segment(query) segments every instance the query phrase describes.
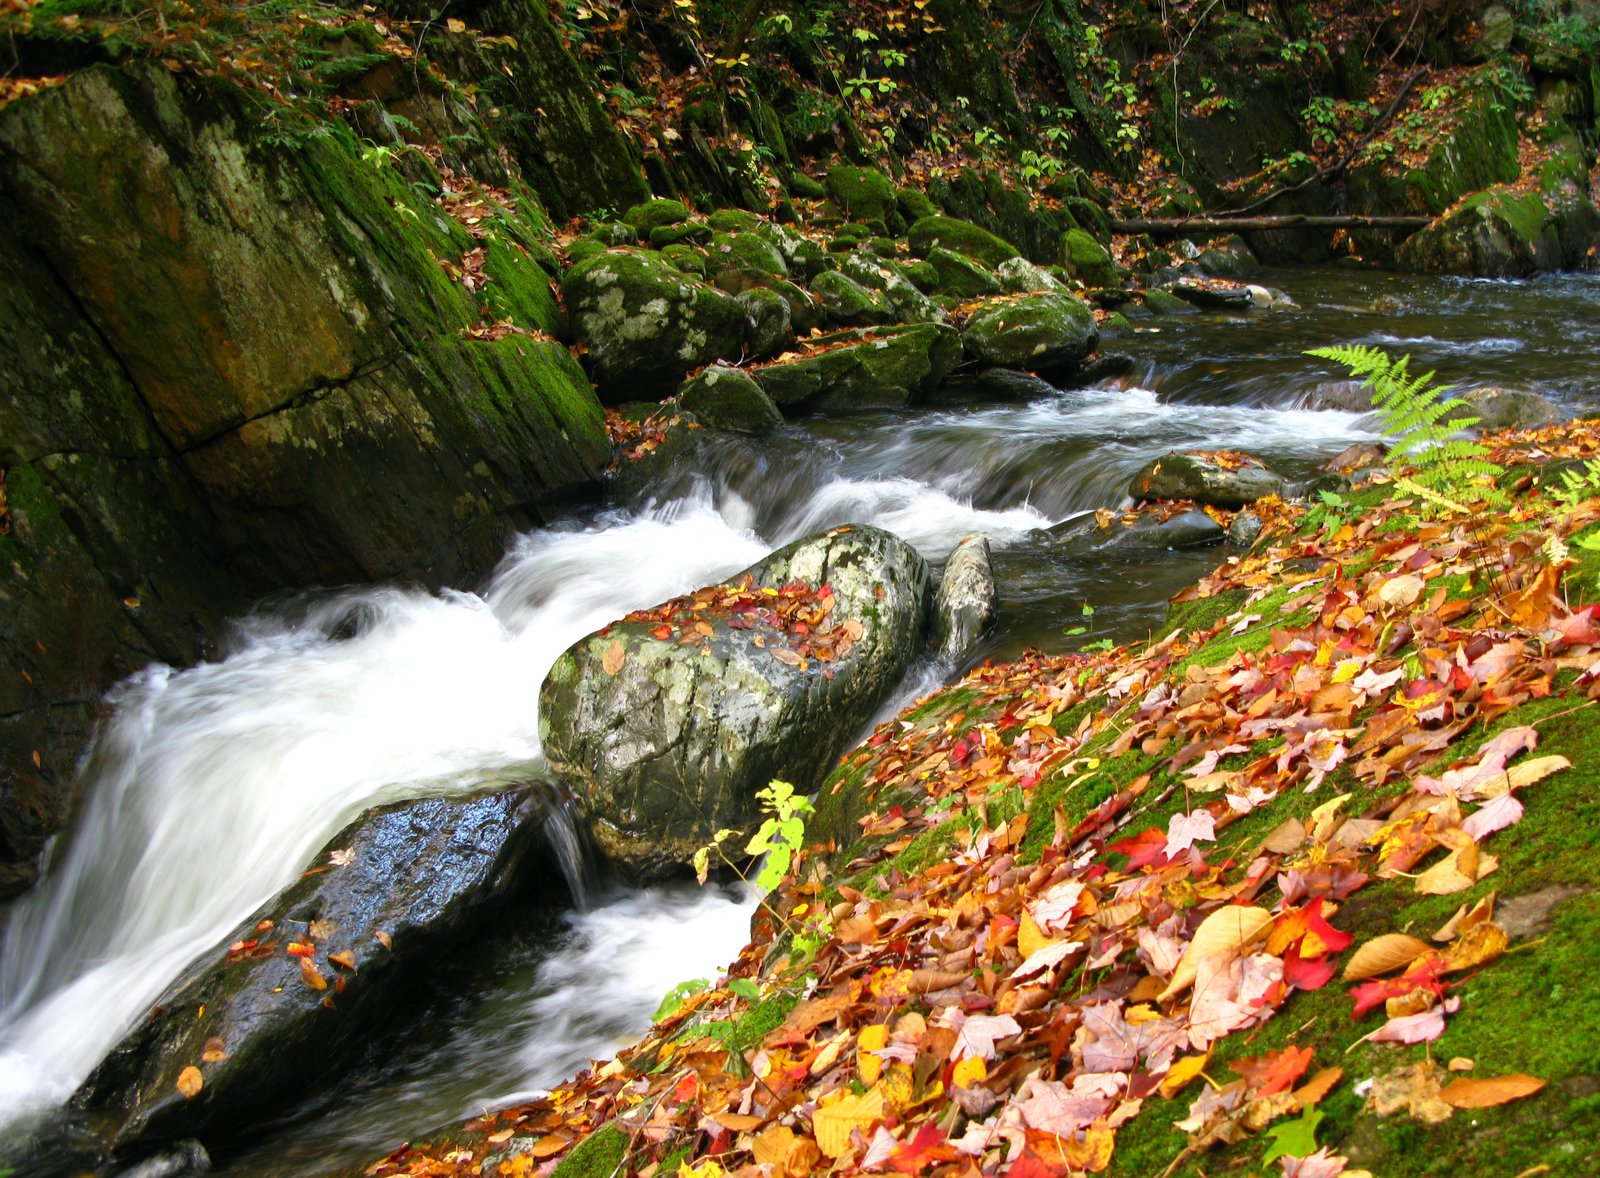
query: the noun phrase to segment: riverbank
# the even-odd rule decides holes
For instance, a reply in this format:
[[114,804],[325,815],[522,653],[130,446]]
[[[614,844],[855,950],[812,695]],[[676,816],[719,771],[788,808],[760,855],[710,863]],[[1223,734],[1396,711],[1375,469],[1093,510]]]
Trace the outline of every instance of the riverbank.
[[481,1117],[440,1148],[401,1148],[368,1174],[810,1173],[817,1170],[920,1173],[1340,1173],[1339,1162],[1267,1165],[1265,1154],[1321,1149],[1381,1175],[1481,1172],[1583,1174],[1595,1168],[1594,950],[1593,775],[1596,555],[1586,546],[1600,512],[1584,463],[1600,453],[1593,422],[1495,438],[1512,505],[1437,508],[1381,475],[1339,507],[1293,523],[1180,595],[1158,640],[1144,646],[988,665],[880,726],[823,786],[798,867],[770,899],[729,976],[661,1021],[641,1043],[536,1102]]

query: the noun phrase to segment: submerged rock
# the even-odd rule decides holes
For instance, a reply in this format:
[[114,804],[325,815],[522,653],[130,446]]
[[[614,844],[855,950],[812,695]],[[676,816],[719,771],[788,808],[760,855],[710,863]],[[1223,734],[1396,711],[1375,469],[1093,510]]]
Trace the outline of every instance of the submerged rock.
[[752,369],[753,377],[780,408],[789,413],[811,411],[846,412],[907,406],[941,384],[960,358],[962,343],[952,328],[938,324],[923,324],[866,332],[844,333],[811,341],[829,349],[816,354]]
[[584,793],[592,832],[604,852],[636,879],[659,878],[685,866],[718,829],[752,827],[759,817],[754,794],[776,776],[810,791],[889,692],[922,647],[929,571],[919,555],[896,537],[868,526],[844,527],[791,544],[721,585],[613,625],[578,642],[556,661],[540,690],[540,725],[548,759]]
[[1147,501],[1168,500],[1193,500],[1198,503],[1228,508],[1242,507],[1269,495],[1284,493],[1287,483],[1253,456],[1231,452],[1196,452],[1163,455],[1147,464],[1131,480],[1129,492],[1134,498]]
[[613,399],[663,396],[670,392],[684,373],[714,359],[739,356],[747,331],[745,310],[734,298],[677,270],[658,255],[647,251],[611,251],[584,261],[568,271],[561,288],[576,334],[586,344],[598,387]]
[[307,1090],[310,1082],[340,1072],[366,1049],[369,1036],[415,986],[412,973],[473,932],[515,889],[536,845],[547,809],[529,790],[513,790],[470,799],[429,798],[370,810],[333,838],[305,875],[241,923],[221,946],[196,961],[86,1081],[73,1100],[84,1109],[121,1115],[112,1141],[118,1153],[191,1136],[203,1140],[260,1122]]
[[986,536],[976,535],[963,539],[948,559],[935,595],[932,637],[932,645],[936,656],[952,664],[959,664],[993,624],[998,611],[997,590],[992,566],[990,546]]
[[1014,296],[985,305],[972,314],[961,337],[965,350],[982,365],[1019,368],[1047,372],[1072,368],[1092,351],[1099,337],[1090,306],[1065,291]]

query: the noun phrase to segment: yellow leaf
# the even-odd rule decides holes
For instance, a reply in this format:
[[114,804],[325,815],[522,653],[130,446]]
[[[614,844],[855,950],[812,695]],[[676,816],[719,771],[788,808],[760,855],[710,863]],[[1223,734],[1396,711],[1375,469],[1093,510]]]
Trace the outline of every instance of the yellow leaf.
[[1230,905],[1215,911],[1202,922],[1174,971],[1171,981],[1158,997],[1158,1002],[1164,1002],[1183,991],[1195,981],[1201,959],[1235,954],[1245,946],[1264,936],[1274,922],[1272,913],[1257,907]]
[[885,1105],[883,1091],[875,1086],[863,1095],[843,1095],[840,1099],[817,1109],[813,1116],[813,1129],[817,1146],[826,1157],[837,1159],[850,1149],[850,1135],[856,1129],[864,1130],[883,1118]]
[[1187,1056],[1176,1061],[1167,1072],[1159,1087],[1160,1096],[1171,1099],[1194,1079],[1202,1073],[1210,1058],[1210,1051],[1204,1054]]
[[1342,975],[1346,981],[1357,981],[1402,969],[1412,961],[1432,950],[1426,942],[1406,934],[1392,933],[1378,936],[1362,944],[1351,957]]
[[982,1058],[975,1056],[966,1056],[955,1064],[952,1075],[952,1083],[957,1087],[969,1088],[975,1083],[987,1077],[987,1064]]
[[228,1057],[224,1041],[219,1036],[212,1036],[206,1040],[201,1060],[205,1063],[217,1063],[225,1061]]
[[308,986],[318,991],[327,989],[327,983],[318,970],[312,959],[308,957],[301,957],[299,961],[303,979]]
[[202,1089],[203,1083],[201,1072],[197,1067],[191,1065],[184,1068],[180,1073],[176,1082],[177,1091],[187,1100],[191,1100],[197,1096]]
[[1018,949],[1024,961],[1040,948],[1056,943],[1056,939],[1050,938],[1044,934],[1032,917],[1030,912],[1024,907],[1018,932]]
[[459,34],[465,32],[466,26],[464,22],[455,18],[450,18],[446,20],[447,29],[450,33]]
[[1510,790],[1532,784],[1554,773],[1570,767],[1571,763],[1565,756],[1549,755],[1515,765],[1500,775],[1479,785],[1476,792],[1485,797],[1496,797]]
[[871,1053],[884,1047],[888,1042],[889,1030],[887,1024],[873,1024],[862,1029],[857,1038],[858,1067],[862,1082],[870,1086],[875,1084],[881,1072],[883,1063],[881,1058]]
[[1458,972],[1492,962],[1504,954],[1509,947],[1509,937],[1505,929],[1492,921],[1486,921],[1474,925],[1462,933],[1459,938],[1444,951],[1448,972]]
[[606,650],[602,658],[602,668],[607,675],[613,676],[617,674],[624,664],[626,657],[626,651],[619,639],[613,639],[612,643]]
[[798,1136],[788,1127],[777,1125],[765,1131],[753,1140],[752,1151],[757,1164],[767,1166],[772,1178],[808,1178],[820,1160],[820,1153],[815,1143],[806,1138]]

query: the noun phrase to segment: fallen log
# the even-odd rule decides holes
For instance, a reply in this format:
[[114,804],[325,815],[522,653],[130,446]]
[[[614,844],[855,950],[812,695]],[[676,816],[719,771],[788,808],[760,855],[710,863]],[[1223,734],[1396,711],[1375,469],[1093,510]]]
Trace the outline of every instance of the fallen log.
[[1433,219],[1425,215],[1330,215],[1284,214],[1252,217],[1200,217],[1112,220],[1112,230],[1117,233],[1162,236],[1195,236],[1253,230],[1307,229],[1373,229],[1418,230],[1428,225]]

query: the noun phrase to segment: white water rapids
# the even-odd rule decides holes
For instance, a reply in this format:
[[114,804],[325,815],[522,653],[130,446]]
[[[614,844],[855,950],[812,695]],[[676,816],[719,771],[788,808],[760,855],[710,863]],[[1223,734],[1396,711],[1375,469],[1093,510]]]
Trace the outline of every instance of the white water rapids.
[[[747,504],[729,485],[604,518],[582,530],[546,530],[521,537],[481,594],[378,588],[353,591],[283,614],[245,619],[227,657],[182,671],[156,666],[116,688],[114,714],[85,763],[82,801],[72,828],[55,846],[43,882],[18,904],[0,952],[0,1133],[61,1104],[182,968],[293,878],[336,831],[367,807],[431,793],[466,792],[521,778],[541,764],[536,695],[545,672],[563,648],[612,619],[731,574],[797,535],[853,519],[901,533],[931,559],[941,559],[962,536],[982,530],[1002,549],[1071,511],[1115,501],[1130,464],[1180,445],[1282,446],[1328,453],[1369,434],[1352,414],[1257,406],[1248,410],[1164,405],[1145,389],[1079,391],[1033,405],[860,422],[853,443],[824,445],[790,427],[788,459],[806,479],[773,479],[760,505]],[[715,893],[661,893],[574,917],[571,946],[540,971],[545,984],[578,987],[578,1000],[535,997],[523,1012],[516,1091],[553,1082],[587,1058],[611,1054],[615,1030],[585,1023],[580,1007],[627,1006],[640,1030],[660,993],[683,977],[714,974],[742,945],[747,901]],[[1075,466],[1043,511],[1020,475],[1015,494],[975,498],[974,480],[1036,448],[1073,444]],[[587,987],[599,951],[620,971],[610,994]],[[682,918],[653,940],[638,926],[671,910]],[[933,430],[944,444],[915,445],[917,431]],[[478,1094],[486,1102],[512,1094],[504,1085]]]

